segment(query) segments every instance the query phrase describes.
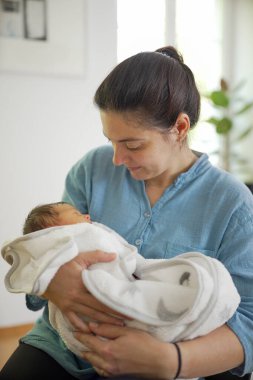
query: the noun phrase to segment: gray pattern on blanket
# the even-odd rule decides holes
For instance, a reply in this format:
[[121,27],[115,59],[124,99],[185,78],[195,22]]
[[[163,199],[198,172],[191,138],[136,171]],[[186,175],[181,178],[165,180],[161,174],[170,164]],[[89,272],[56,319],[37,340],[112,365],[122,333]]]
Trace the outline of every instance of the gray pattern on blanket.
[[178,313],[168,310],[165,305],[163,299],[160,298],[158,302],[157,309],[157,314],[161,321],[173,322],[179,318],[185,313],[186,313],[188,309],[184,309],[184,310]]

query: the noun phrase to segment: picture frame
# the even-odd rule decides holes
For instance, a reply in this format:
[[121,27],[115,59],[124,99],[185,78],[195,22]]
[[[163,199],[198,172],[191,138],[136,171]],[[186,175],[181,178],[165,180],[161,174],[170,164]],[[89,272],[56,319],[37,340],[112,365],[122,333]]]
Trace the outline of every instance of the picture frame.
[[[17,21],[13,28],[15,34],[15,25],[17,30],[17,36],[8,35],[4,35],[3,30],[0,34],[0,72],[13,72],[30,74],[68,76],[78,77],[84,76],[85,70],[85,0],[40,0],[44,2],[43,8],[38,6],[37,0],[18,0],[12,2],[22,1],[23,11],[29,12],[26,15],[25,35],[20,35],[20,26],[21,14],[16,17]],[[5,19],[0,12],[0,33]],[[45,18],[39,22],[35,19],[42,16]],[[8,17],[12,17],[12,13],[8,13]],[[4,0],[6,1],[11,3],[11,0]]]

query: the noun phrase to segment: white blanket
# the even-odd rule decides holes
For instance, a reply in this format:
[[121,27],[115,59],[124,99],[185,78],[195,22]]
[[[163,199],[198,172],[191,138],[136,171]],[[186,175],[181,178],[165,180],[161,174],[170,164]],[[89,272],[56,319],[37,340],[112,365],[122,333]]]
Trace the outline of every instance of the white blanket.
[[[18,238],[5,244],[2,248],[2,256],[12,266],[5,278],[6,288],[11,292],[22,292],[39,295],[43,294],[59,267],[76,256],[80,252],[90,251],[98,249],[104,251],[117,253],[117,257],[113,262],[95,264],[82,272],[83,282],[90,292],[100,301],[115,310],[134,319],[133,321],[125,320],[126,325],[147,331],[162,341],[172,342],[191,339],[206,334],[225,323],[233,314],[239,305],[240,297],[233,283],[231,276],[222,263],[217,260],[196,252],[190,252],[179,255],[172,259],[147,260],[137,253],[137,249],[112,230],[99,223],[82,223],[68,226],[54,227],[32,233]],[[56,306],[49,302],[50,320],[53,326],[59,333],[70,350],[79,355],[86,348],[73,337],[73,328]],[[140,279],[133,278],[133,273]]]

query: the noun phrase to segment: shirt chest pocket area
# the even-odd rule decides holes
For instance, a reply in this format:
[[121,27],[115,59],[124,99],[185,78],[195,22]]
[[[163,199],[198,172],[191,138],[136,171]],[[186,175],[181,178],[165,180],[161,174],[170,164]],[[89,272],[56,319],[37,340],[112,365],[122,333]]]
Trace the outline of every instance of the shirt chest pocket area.
[[165,246],[165,250],[163,258],[166,259],[172,258],[180,254],[186,253],[189,252],[196,252],[201,253],[207,256],[214,258],[216,257],[215,252],[214,250],[206,249],[206,247],[196,246],[190,245],[186,245],[179,242],[175,242],[168,241]]

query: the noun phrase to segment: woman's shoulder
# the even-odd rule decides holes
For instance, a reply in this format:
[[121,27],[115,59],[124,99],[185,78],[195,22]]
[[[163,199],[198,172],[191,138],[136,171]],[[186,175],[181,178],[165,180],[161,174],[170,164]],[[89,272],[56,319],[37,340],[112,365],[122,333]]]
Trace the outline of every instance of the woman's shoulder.
[[81,174],[92,169],[92,170],[96,169],[100,169],[104,170],[105,168],[112,167],[112,163],[113,151],[112,147],[108,145],[104,145],[99,147],[94,148],[87,152],[75,163],[74,164],[69,172]]
[[209,190],[206,189],[211,195],[212,202],[214,206],[219,208],[223,212],[227,212],[232,211],[233,216],[237,221],[252,222],[253,220],[253,195],[247,186],[234,175],[226,171],[216,167],[212,167],[210,172],[212,180],[209,184]]
[[75,164],[76,165],[84,163],[90,160],[94,160],[103,158],[106,159],[111,159],[113,155],[113,150],[111,145],[101,145],[103,146],[96,147],[91,149],[82,156]]
[[242,218],[246,215],[252,219],[253,211],[253,195],[246,185],[234,175],[212,164],[206,154],[198,154],[199,158],[189,172],[189,175],[186,174],[186,182],[185,184],[191,197],[195,197],[201,203],[202,207],[206,207],[206,205],[212,205],[213,208],[222,215],[237,215],[237,217]]
[[199,158],[191,171],[191,179],[195,180],[197,177],[203,185],[208,187],[210,193],[214,189],[218,196],[221,193],[228,195],[237,197],[241,195],[253,201],[252,194],[246,185],[233,174],[219,167],[212,164],[209,159],[208,155],[196,152]]
[[212,166],[213,177],[214,181],[213,182],[213,186],[216,187],[222,191],[224,191],[229,195],[237,197],[240,196],[244,197],[249,198],[249,200],[253,202],[253,197],[251,192],[247,186],[238,178],[233,174],[217,167]]
[[112,146],[108,144],[109,145],[103,145],[95,148],[91,150],[86,154],[89,156],[97,156],[102,157],[100,156],[106,157],[110,157],[110,159],[113,155],[113,150]]

